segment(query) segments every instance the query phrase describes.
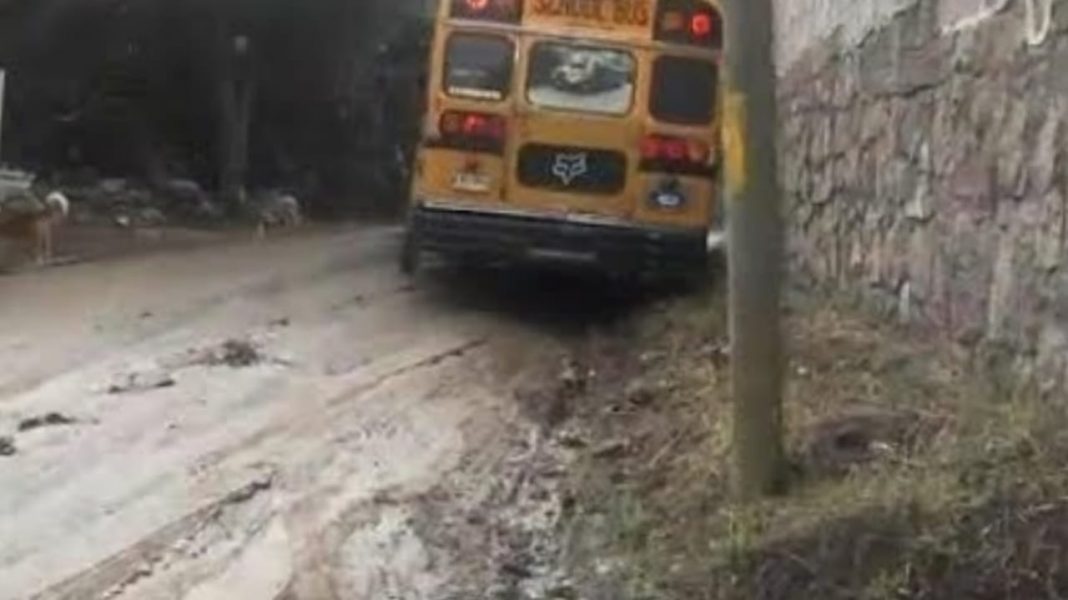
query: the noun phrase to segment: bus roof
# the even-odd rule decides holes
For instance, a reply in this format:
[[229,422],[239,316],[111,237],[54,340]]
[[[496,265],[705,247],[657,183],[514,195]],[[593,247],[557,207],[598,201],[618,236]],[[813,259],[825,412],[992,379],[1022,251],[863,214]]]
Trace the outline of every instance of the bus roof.
[[719,48],[722,35],[722,13],[718,0],[442,0],[439,16],[441,20],[459,20],[511,26],[544,31],[578,31],[641,41],[662,41]]

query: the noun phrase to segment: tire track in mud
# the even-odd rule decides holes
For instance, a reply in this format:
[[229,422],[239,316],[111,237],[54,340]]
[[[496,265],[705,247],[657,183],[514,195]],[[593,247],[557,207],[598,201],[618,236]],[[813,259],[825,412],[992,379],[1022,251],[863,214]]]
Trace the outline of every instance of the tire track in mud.
[[134,546],[107,559],[101,563],[31,596],[31,600],[84,600],[88,598],[117,598],[124,594],[126,589],[153,575],[156,568],[165,562],[168,557],[180,552],[180,542],[193,540],[221,521],[226,514],[245,510],[258,497],[271,491],[274,481],[274,475],[269,473],[253,479],[234,489],[217,500],[210,502],[151,534]]
[[[507,599],[571,598],[571,584],[566,570],[561,565],[560,525],[569,508],[562,467],[572,459],[568,452],[555,438],[543,436],[536,424],[517,424],[510,436],[510,452],[496,462],[484,465],[483,470],[464,471],[423,497],[414,505],[413,528],[426,545],[436,553],[436,560],[449,566],[450,575],[430,600]],[[482,560],[472,563],[471,556],[478,556]]]
[[[399,489],[383,490],[371,497],[348,506],[338,515],[324,523],[310,526],[316,520],[299,516],[304,512],[312,512],[306,507],[296,507],[287,517],[287,527],[301,534],[302,544],[294,556],[294,573],[284,590],[273,600],[349,600],[353,598],[398,597],[394,595],[351,595],[352,582],[347,582],[344,551],[359,530],[374,532],[387,514],[394,511],[401,512],[404,506],[420,497],[423,493]],[[388,577],[383,570],[371,566],[376,558],[381,559],[387,552],[390,537],[395,537],[395,532],[387,529],[383,537],[374,544],[373,552],[361,556],[363,567],[370,577]],[[420,596],[399,596],[414,599]]]
[[[82,600],[88,598],[138,598],[140,586],[152,585],[152,579],[164,571],[203,570],[194,564],[207,552],[212,552],[210,538],[233,538],[236,531],[239,539],[220,544],[233,550],[214,560],[217,569],[227,570],[265,529],[280,520],[293,544],[289,558],[296,574],[277,597],[322,600],[348,598],[333,591],[338,587],[333,574],[339,572],[336,556],[356,530],[374,523],[379,517],[382,505],[397,504],[384,499],[402,496],[405,492],[397,490],[379,492],[369,499],[358,502],[324,525],[317,523],[313,516],[301,517],[302,512],[315,513],[301,506],[330,501],[331,490],[314,490],[291,507],[267,506],[268,500],[257,503],[257,498],[274,495],[277,474],[273,468],[267,474],[255,477],[216,500],[210,502],[150,534],[134,545],[44,591],[30,597],[34,600]],[[198,474],[213,471],[238,454],[258,454],[255,448],[273,445],[276,439],[330,431],[328,424],[338,418],[337,409],[350,410],[354,399],[372,393],[396,380],[461,359],[485,346],[486,339],[473,339],[449,345],[442,349],[413,358],[319,401],[298,418],[276,422],[229,446],[202,457],[192,469]],[[186,597],[174,590],[211,580],[211,573],[202,573],[200,577],[172,575],[177,581],[158,584],[170,590],[166,597]],[[204,548],[195,549],[197,539],[208,539]],[[394,418],[384,414],[377,419],[388,421]]]
[[[551,553],[544,549],[553,524],[561,511],[559,494],[548,486],[543,475],[553,470],[556,459],[545,452],[550,447],[525,419],[515,423],[513,416],[498,416],[491,427],[484,423],[455,466],[441,475],[448,480],[390,486],[343,506],[326,519],[327,506],[338,501],[339,490],[317,490],[304,497],[280,514],[291,541],[292,578],[272,600],[376,600],[390,598],[409,600],[468,600],[486,598],[502,590],[524,588],[559,589],[558,574],[546,568],[523,579],[508,570],[524,562],[525,544],[537,537],[543,565]],[[484,340],[473,340],[394,369],[365,385],[384,385],[386,381],[459,359],[486,345]],[[329,403],[343,402],[352,395],[338,394]],[[485,521],[474,516],[484,511]]]
[[[488,341],[480,338],[459,343],[426,356],[416,359],[372,377],[369,381],[363,381],[331,395],[312,408],[325,410],[332,409],[371,393],[397,379],[421,370],[439,366],[448,361],[462,358],[486,345]],[[318,410],[306,410],[302,416],[295,417],[295,421],[276,422],[258,431],[231,445],[204,456],[197,464],[197,470],[208,469],[237,453],[265,443],[276,435],[293,434],[308,431],[324,431],[323,423],[331,422],[336,415]]]
[[481,429],[457,464],[437,482],[421,490],[398,488],[386,490],[351,506],[307,537],[315,541],[308,546],[289,586],[276,600],[475,600],[566,598],[572,590],[568,572],[562,567],[559,528],[569,509],[564,467],[574,458],[574,450],[566,445],[566,433],[544,431],[542,423],[512,412],[498,416],[493,425]]

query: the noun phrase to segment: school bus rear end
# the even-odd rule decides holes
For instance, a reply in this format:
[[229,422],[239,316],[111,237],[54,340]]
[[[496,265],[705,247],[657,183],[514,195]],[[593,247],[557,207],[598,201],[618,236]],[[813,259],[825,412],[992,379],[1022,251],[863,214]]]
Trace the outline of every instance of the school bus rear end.
[[428,251],[467,261],[546,260],[593,264],[614,272],[687,275],[701,269],[706,261],[709,229],[716,216],[720,12],[704,0],[460,0],[445,0],[441,6],[432,53],[428,112],[414,171],[405,266],[413,269],[421,253]]

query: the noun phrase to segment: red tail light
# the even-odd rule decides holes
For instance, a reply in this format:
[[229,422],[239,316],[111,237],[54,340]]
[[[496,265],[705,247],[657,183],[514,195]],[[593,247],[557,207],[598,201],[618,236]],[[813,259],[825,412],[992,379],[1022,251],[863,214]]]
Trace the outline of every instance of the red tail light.
[[642,159],[646,161],[659,159],[661,153],[659,137],[650,135],[643,138],[641,144],[641,151]]
[[507,134],[506,121],[502,116],[482,113],[461,111],[445,111],[440,118],[439,128],[443,145],[454,148],[467,150],[499,153],[503,148]]
[[707,13],[699,13],[691,17],[690,27],[691,33],[695,38],[702,39],[708,37],[712,33],[713,27],[713,20],[711,15]]
[[685,140],[668,138],[662,145],[664,158],[671,162],[680,162],[688,160],[687,144]]
[[722,48],[722,16],[716,9],[699,0],[660,0],[656,24],[655,38],[660,41],[707,47],[717,49]]
[[700,140],[652,134],[644,137],[641,143],[642,166],[644,170],[674,173],[688,173],[699,174],[704,173],[711,169],[711,150],[708,144]]
[[450,16],[454,18],[513,23],[519,22],[522,11],[522,0],[451,0],[450,11]]

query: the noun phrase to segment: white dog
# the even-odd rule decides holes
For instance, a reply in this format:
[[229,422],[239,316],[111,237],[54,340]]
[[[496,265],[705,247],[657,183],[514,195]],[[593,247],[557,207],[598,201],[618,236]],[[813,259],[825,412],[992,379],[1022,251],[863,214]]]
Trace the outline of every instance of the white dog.
[[261,238],[266,237],[268,231],[273,229],[294,228],[302,226],[304,221],[301,206],[296,197],[290,194],[271,194],[258,206],[258,233]]
[[53,245],[54,227],[70,215],[70,203],[66,196],[58,191],[53,191],[46,196],[43,202],[30,192],[0,207],[0,236],[26,243],[32,247],[36,263],[42,266],[50,262],[53,256]]

